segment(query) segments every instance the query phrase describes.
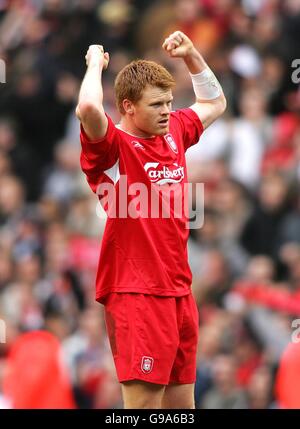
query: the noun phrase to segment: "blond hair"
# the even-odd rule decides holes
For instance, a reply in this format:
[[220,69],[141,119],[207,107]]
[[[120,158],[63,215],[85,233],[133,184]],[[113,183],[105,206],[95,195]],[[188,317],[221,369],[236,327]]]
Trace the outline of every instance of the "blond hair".
[[125,113],[123,106],[123,100],[127,99],[134,103],[138,102],[141,99],[143,90],[145,89],[147,85],[154,86],[167,90],[172,88],[175,84],[174,78],[172,76],[164,67],[152,61],[142,60],[135,60],[123,68],[118,74],[115,81],[116,104],[121,114]]

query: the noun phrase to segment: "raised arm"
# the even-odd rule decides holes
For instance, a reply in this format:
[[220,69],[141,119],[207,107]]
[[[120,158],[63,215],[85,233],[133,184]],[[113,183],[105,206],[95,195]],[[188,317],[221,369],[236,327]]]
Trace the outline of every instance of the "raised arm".
[[221,87],[216,77],[208,66],[199,52],[194,46],[192,41],[181,31],[176,31],[166,38],[162,46],[169,55],[170,57],[183,59],[190,73],[196,98],[196,103],[189,107],[194,110],[200,119],[205,129],[220,116],[226,110],[226,100]]
[[106,134],[108,123],[103,106],[103,92],[101,79],[103,69],[107,68],[109,60],[109,54],[104,52],[102,45],[91,45],[88,50],[86,56],[87,70],[80,89],[78,104],[76,108],[76,114],[82,125],[88,137],[92,140],[96,140],[102,138]]

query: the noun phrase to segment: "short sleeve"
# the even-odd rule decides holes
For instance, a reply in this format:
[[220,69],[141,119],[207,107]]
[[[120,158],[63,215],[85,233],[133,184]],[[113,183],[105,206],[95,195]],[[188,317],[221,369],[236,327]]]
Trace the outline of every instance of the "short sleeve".
[[197,114],[190,108],[184,109],[176,110],[178,111],[172,113],[172,116],[176,121],[182,135],[184,146],[185,151],[191,146],[199,142],[200,137],[203,132],[203,126],[201,121]]
[[89,183],[94,193],[98,182],[104,171],[115,165],[119,158],[119,149],[120,137],[118,132],[110,117],[107,116],[108,122],[108,126],[106,134],[103,138],[96,140],[90,140],[81,124],[80,131],[80,138],[82,150],[80,160],[82,170],[86,175]]

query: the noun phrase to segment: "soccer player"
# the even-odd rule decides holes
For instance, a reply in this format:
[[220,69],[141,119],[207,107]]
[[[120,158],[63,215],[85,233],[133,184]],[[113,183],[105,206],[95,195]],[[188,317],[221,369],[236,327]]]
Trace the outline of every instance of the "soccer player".
[[[186,215],[176,216],[174,210],[170,210],[170,216],[143,216],[136,206],[136,216],[124,216],[123,195],[133,185],[143,185],[149,192],[140,202],[151,202],[150,190],[158,191],[174,185],[182,189],[187,180],[185,152],[190,146],[198,142],[203,131],[225,111],[226,101],[219,82],[191,41],[183,32],[176,31],[165,40],[162,47],[170,57],[183,59],[190,74],[195,94],[195,103],[188,108],[172,111],[172,89],[175,83],[169,72],[162,66],[152,61],[136,60],[124,67],[119,73],[115,82],[116,102],[121,115],[120,123],[115,125],[104,110],[101,77],[109,62],[109,55],[101,45],[91,45],[86,54],[87,71],[81,86],[76,113],[81,123],[81,166],[93,191],[102,197],[101,185],[110,184],[117,191],[116,215],[111,216],[106,204],[108,216],[101,248],[96,284],[96,300],[105,305],[105,320],[118,378],[121,383],[124,408],[194,408],[194,386],[196,370],[196,353],[198,337],[198,312],[191,290],[191,273],[187,259],[187,245],[188,233]],[[133,195],[128,192],[128,205],[133,201]],[[184,193],[179,194],[170,199],[183,198]],[[120,181],[126,177],[126,187]]]

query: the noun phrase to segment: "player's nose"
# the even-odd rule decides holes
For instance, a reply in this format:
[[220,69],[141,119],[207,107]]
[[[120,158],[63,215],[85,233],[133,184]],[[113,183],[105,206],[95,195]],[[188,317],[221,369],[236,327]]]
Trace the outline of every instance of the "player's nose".
[[170,112],[170,108],[168,104],[164,104],[162,107],[161,112],[159,112],[163,115],[168,115]]

